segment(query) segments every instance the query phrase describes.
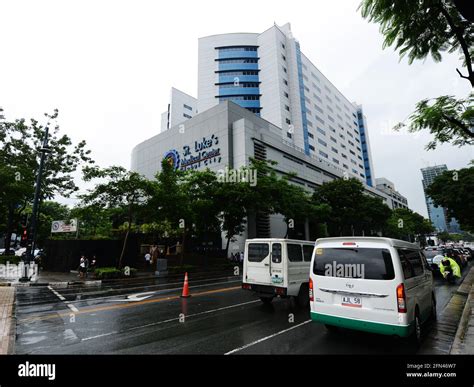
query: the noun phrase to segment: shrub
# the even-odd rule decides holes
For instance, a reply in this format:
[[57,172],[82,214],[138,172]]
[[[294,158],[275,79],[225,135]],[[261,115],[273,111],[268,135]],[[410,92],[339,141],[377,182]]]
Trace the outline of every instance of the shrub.
[[22,259],[21,257],[13,255],[7,255],[5,256],[0,256],[0,264],[6,265],[8,261],[11,264],[18,264]]
[[167,271],[171,274],[181,274],[186,272],[190,273],[191,272],[195,272],[197,268],[196,266],[190,265],[182,265],[180,266],[169,267]]
[[102,268],[96,268],[94,271],[95,275],[97,279],[112,279],[121,278],[132,277],[136,275],[137,271],[138,270],[134,268],[130,268],[130,270],[129,275],[125,275],[125,269],[120,270],[114,267],[104,267]]

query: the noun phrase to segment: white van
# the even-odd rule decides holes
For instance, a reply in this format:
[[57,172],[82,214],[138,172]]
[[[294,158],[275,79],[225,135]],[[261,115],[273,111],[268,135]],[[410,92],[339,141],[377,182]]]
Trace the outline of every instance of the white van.
[[309,303],[309,269],[314,247],[314,242],[297,240],[269,238],[271,239],[250,239],[246,241],[243,268],[243,279],[242,288],[256,293],[264,303],[271,303],[274,297],[279,296],[283,298],[294,296],[299,304],[303,306]]
[[432,272],[419,246],[408,242],[386,238],[370,237],[339,237],[318,239],[315,244],[310,273],[310,299],[311,317],[313,321],[325,324],[329,330],[340,327],[388,335],[407,337],[412,335],[416,342],[420,342],[423,324],[431,317],[436,319],[436,303]]

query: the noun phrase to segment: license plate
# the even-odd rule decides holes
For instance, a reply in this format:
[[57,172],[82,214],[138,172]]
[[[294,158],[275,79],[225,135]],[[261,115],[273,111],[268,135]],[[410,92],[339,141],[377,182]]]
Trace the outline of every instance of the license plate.
[[341,301],[342,306],[344,306],[360,308],[362,307],[362,299],[359,297],[342,296],[342,303]]

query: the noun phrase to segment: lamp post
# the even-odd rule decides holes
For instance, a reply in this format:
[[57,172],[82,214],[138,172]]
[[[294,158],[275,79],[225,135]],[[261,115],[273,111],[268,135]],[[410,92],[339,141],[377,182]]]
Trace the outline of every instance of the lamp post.
[[34,253],[36,245],[37,226],[38,211],[40,194],[41,194],[41,182],[45,159],[47,154],[51,152],[48,146],[49,126],[46,126],[45,133],[42,146],[39,151],[41,153],[39,166],[36,179],[34,197],[31,220],[28,236],[27,249],[24,258],[24,268],[23,277],[19,279],[21,282],[25,282],[29,281],[28,272],[28,263],[34,259]]

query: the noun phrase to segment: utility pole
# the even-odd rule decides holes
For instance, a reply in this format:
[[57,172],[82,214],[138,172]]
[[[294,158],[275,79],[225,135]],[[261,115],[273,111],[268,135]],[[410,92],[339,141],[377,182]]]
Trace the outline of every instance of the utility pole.
[[38,210],[41,191],[41,182],[43,169],[46,156],[51,151],[48,147],[49,123],[45,129],[45,133],[42,146],[39,151],[41,153],[39,166],[37,174],[34,197],[31,220],[28,235],[27,249],[24,258],[24,272],[23,277],[19,279],[21,282],[25,282],[29,281],[28,272],[28,265],[30,261],[34,260],[34,253],[36,245],[37,226]]

